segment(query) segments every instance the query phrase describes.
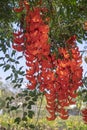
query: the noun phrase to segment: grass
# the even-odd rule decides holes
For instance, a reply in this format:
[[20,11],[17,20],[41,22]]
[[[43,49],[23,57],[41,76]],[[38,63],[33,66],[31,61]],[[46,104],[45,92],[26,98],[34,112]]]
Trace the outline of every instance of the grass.
[[[5,130],[85,130],[87,129],[87,125],[85,124],[84,123],[81,116],[70,116],[69,119],[65,120],[60,120],[62,119],[58,118],[54,121],[47,121],[46,118],[40,118],[36,126],[35,127],[34,129],[33,127],[35,124],[36,120],[34,117],[33,119],[27,118],[29,119],[25,122],[26,121],[21,121],[19,124],[15,123],[14,124],[14,119],[9,116],[10,115],[5,114],[5,115],[0,116],[0,125],[5,128],[7,129]],[[31,128],[27,127],[30,126],[31,126]]]

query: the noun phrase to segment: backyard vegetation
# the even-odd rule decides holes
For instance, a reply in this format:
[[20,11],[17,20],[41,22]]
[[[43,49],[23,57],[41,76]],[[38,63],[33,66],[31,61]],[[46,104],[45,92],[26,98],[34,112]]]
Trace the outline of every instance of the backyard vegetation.
[[[58,130],[87,130],[87,75],[86,68],[83,67],[85,62],[87,65],[87,48],[86,44],[87,40],[87,0],[66,0],[21,0],[4,0],[0,2],[0,55],[0,66],[6,75],[5,76],[5,83],[3,83],[1,79],[0,84],[0,108],[1,112],[0,117],[0,124],[1,130]],[[73,104],[73,110],[70,109]],[[84,47],[83,42],[86,42]]]
[[36,120],[36,118],[31,118],[33,119],[27,118],[27,121],[21,121],[21,122],[17,124],[18,123],[14,123],[14,118],[10,118],[9,115],[5,114],[6,115],[0,116],[0,123],[2,127],[2,128],[6,128],[6,130],[33,130],[31,129],[40,130],[85,130],[87,129],[87,125],[83,123],[85,122],[82,121],[82,117],[80,116],[71,116],[66,120],[62,120],[59,118],[54,121],[47,122],[46,118],[40,118],[36,127],[34,127]]

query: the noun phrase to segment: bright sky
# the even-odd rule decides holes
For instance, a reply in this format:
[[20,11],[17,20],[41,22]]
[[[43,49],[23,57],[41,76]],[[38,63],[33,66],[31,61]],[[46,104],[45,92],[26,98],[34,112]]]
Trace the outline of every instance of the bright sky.
[[79,50],[82,51],[86,50],[85,51],[84,53],[82,52],[83,53],[82,57],[83,55],[83,64],[82,62],[83,69],[83,76],[87,70],[87,64],[84,59],[85,57],[86,55],[87,57],[87,43],[83,41],[83,43],[82,44],[78,43]]

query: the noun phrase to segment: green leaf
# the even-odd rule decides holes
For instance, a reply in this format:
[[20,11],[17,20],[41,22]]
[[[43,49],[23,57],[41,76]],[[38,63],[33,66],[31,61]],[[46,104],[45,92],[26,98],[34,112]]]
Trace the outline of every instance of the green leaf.
[[28,94],[28,90],[27,89],[23,91],[23,96],[27,96]]
[[8,97],[5,99],[10,101],[10,97]]
[[86,95],[83,100],[83,102],[87,102],[87,95]]
[[24,56],[20,56],[16,58],[18,59],[16,60],[18,60]]
[[10,49],[10,45],[9,40],[7,43],[6,41],[6,44]]
[[33,101],[29,101],[28,103],[28,107],[26,108],[31,109],[32,105],[36,105],[35,104]]
[[19,64],[19,61],[15,61],[15,64]]
[[28,116],[29,118],[33,118],[34,114],[34,112],[32,111],[28,111]]
[[27,112],[25,112],[24,111],[23,116],[27,116]]
[[78,43],[82,44],[83,40],[82,42],[82,39],[78,39]]
[[24,82],[23,81],[23,78],[19,78],[18,81],[20,83]]
[[3,67],[5,68],[4,71],[6,71],[10,69],[10,65],[8,64]]
[[18,93],[18,95],[19,97],[23,97],[23,94],[22,93]]
[[13,121],[18,124],[19,124],[21,120],[21,119],[22,118],[18,117]]
[[9,102],[7,102],[6,107],[7,108],[11,107],[9,106]]
[[4,65],[5,64],[0,64],[0,67]]
[[5,54],[5,57],[7,58],[11,57],[7,54]]
[[6,97],[7,102],[8,101],[11,101],[15,99],[12,95],[11,97]]
[[6,58],[4,57],[0,57],[0,60],[4,60]]
[[15,62],[15,59],[10,58],[9,61],[14,62]]
[[12,80],[12,83],[16,83],[16,80]]
[[28,101],[30,102],[28,104],[32,105],[36,104],[32,101]]
[[13,110],[17,110],[17,107],[13,106],[11,108],[12,112]]
[[24,116],[22,119],[23,121],[27,121],[27,117]]
[[18,71],[18,74],[23,75],[24,75],[25,71]]
[[4,52],[5,55],[7,49],[4,44],[2,47],[2,51]]
[[22,66],[18,69],[21,70],[22,70],[23,66]]
[[22,106],[25,107],[27,106],[27,103],[23,103]]
[[28,126],[32,129],[34,129],[36,127],[32,124],[31,124]]
[[21,84],[15,84],[14,87],[15,89],[16,87],[19,88],[21,87]]
[[15,55],[16,51],[14,49],[11,54],[11,58],[12,57]]
[[27,96],[28,90],[28,89],[24,90],[23,93],[25,93]]
[[31,105],[30,104],[26,107],[29,109],[31,109]]
[[12,78],[13,75],[11,73],[11,75],[5,78],[5,80],[7,80],[11,78]]
[[30,91],[29,94],[32,98],[33,97],[36,95],[36,91]]
[[27,101],[31,100],[30,99],[29,95],[28,97],[25,97],[26,102]]
[[12,100],[16,99],[12,96],[9,98]]
[[36,97],[32,98],[33,101],[37,101],[38,96],[34,96]]

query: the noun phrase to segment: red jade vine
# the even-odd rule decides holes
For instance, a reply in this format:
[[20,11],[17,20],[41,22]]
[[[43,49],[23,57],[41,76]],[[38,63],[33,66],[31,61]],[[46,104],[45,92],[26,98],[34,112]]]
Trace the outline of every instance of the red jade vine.
[[15,8],[14,11],[18,13],[25,11],[25,15],[24,19],[25,25],[24,31],[20,26],[20,31],[12,33],[14,35],[12,47],[16,50],[20,52],[24,52],[25,57],[26,61],[26,64],[28,68],[26,71],[26,77],[29,82],[26,87],[31,90],[38,89],[42,92],[43,92],[46,98],[47,102],[46,108],[49,112],[50,116],[47,117],[48,120],[52,120],[56,119],[57,115],[61,118],[66,120],[69,116],[68,112],[66,108],[68,106],[72,104],[75,104],[75,100],[76,96],[77,96],[76,91],[82,84],[82,66],[81,68],[82,59],[78,47],[76,47],[76,37],[75,35],[71,37],[64,43],[66,47],[60,47],[58,48],[58,52],[60,56],[57,59],[56,54],[57,53],[51,53],[51,43],[49,43],[49,24],[47,24],[51,21],[47,18],[43,20],[43,11],[47,11],[47,9],[45,8],[37,7],[33,7],[33,9],[30,9],[30,7],[29,3],[25,0],[24,1],[20,1],[19,6],[19,8]]
[[84,123],[87,124],[87,108],[85,108],[81,110],[82,115]]

